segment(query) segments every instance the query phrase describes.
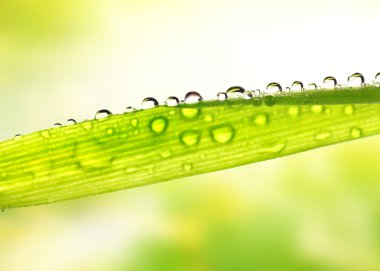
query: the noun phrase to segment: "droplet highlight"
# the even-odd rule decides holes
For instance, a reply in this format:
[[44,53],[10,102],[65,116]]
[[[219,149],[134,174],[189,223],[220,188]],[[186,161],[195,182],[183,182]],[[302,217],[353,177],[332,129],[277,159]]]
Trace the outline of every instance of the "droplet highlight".
[[354,114],[355,110],[355,106],[353,105],[346,105],[343,107],[343,111],[346,115],[350,115]]
[[224,144],[229,142],[232,141],[235,135],[235,131],[233,127],[232,126],[228,124],[223,124],[225,125],[216,126],[210,129],[210,133],[211,137],[215,142]]
[[199,144],[200,140],[201,134],[199,131],[193,130],[189,130],[181,133],[180,138],[180,140],[184,145],[189,146],[194,146]]
[[262,113],[255,115],[253,118],[254,125],[255,124],[259,126],[265,126],[269,124],[269,116],[267,114]]
[[150,123],[150,127],[152,131],[156,134],[162,134],[167,129],[168,123],[169,122],[167,118],[163,117],[157,117],[153,119],[152,119]]
[[352,138],[359,138],[363,136],[363,132],[361,128],[355,126],[350,129],[350,134]]

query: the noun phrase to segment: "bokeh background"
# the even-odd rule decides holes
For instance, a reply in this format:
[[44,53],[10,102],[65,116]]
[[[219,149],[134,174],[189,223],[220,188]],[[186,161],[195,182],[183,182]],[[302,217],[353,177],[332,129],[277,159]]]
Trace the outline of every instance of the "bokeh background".
[[[301,0],[234,1],[198,0],[186,1],[164,0],[0,0],[0,140],[50,127],[57,122],[65,123],[68,118],[80,120],[92,118],[97,110],[104,108],[120,114],[126,106],[138,106],[143,98],[154,95],[160,102],[172,94],[181,97],[188,91],[194,90],[209,98],[233,85],[263,89],[268,82],[276,81],[287,87],[294,80],[321,83],[323,76],[334,75],[342,84],[353,72],[362,72],[369,82],[380,69],[379,0],[321,0],[317,1]],[[313,270],[380,271],[380,137],[372,137],[291,156],[232,169],[134,189],[44,206],[7,210],[0,214],[0,270],[58,270],[200,270]]]

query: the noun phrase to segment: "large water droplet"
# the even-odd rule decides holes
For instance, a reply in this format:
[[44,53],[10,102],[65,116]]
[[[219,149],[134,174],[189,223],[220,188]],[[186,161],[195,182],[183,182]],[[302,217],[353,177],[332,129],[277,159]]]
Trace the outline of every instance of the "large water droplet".
[[275,105],[276,101],[275,97],[271,95],[268,95],[264,97],[264,101],[265,105],[270,106],[271,106]]
[[324,78],[323,83],[325,88],[335,88],[337,84],[337,80],[332,76],[328,76]]
[[359,87],[363,85],[365,81],[364,76],[360,73],[355,73],[348,77],[347,82],[348,80],[348,85],[352,87]]
[[101,119],[107,117],[112,114],[109,110],[105,109],[100,109],[102,110],[97,111],[95,115],[95,119]]
[[199,116],[201,112],[201,109],[197,108],[181,108],[180,112],[183,117],[187,119],[193,119]]
[[167,106],[175,106],[179,104],[179,100],[178,98],[174,96],[171,96],[167,98],[165,102]]
[[266,89],[268,93],[277,93],[282,91],[282,88],[280,84],[276,82],[273,82],[268,84]]
[[318,132],[314,135],[314,136],[316,140],[321,141],[327,139],[331,137],[331,132],[329,131],[320,131]]
[[354,114],[355,110],[355,106],[353,105],[346,105],[343,107],[343,111],[346,115],[350,115]]
[[150,127],[153,132],[157,134],[159,134],[163,133],[167,129],[168,123],[168,119],[164,117],[157,117],[153,119],[152,119],[150,123]]
[[234,87],[230,87],[226,92],[226,93],[229,99],[230,98],[243,98],[244,96],[244,94],[243,94],[245,90],[243,87],[237,86],[232,86]]
[[148,109],[153,108],[159,105],[158,104],[158,103],[156,99],[152,97],[148,97],[144,99],[143,100],[141,104],[141,109]]
[[375,82],[380,82],[380,72],[376,74],[375,77]]
[[253,117],[253,121],[256,125],[261,126],[265,126],[269,124],[269,119],[268,115],[264,113],[259,113],[261,114],[258,114]]
[[226,143],[231,142],[235,135],[235,131],[234,129],[231,125],[227,124],[223,124],[225,125],[221,125],[213,127],[210,129],[210,133],[211,137],[215,142],[220,143]]
[[304,88],[303,83],[300,81],[294,81],[292,84],[292,90],[297,91],[302,91]]
[[227,94],[224,92],[218,92],[217,97],[217,98],[219,101],[223,101],[227,99]]
[[180,140],[184,145],[189,146],[193,146],[199,144],[200,140],[201,133],[198,131],[193,130],[190,130],[182,132],[180,136]]
[[358,127],[355,126],[350,129],[350,134],[352,138],[358,138],[362,137],[363,133],[362,129]]
[[202,101],[203,99],[199,93],[194,91],[190,91],[192,92],[188,92],[185,96],[184,101],[186,103],[196,103]]

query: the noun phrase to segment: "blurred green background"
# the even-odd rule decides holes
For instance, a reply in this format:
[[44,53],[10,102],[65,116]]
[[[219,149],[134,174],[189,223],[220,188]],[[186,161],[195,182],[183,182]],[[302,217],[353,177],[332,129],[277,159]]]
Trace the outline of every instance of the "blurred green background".
[[[263,89],[268,82],[277,81],[285,87],[295,80],[320,83],[324,76],[333,75],[342,83],[354,72],[362,72],[369,82],[379,70],[380,61],[378,32],[380,3],[376,0],[348,1],[322,1],[280,0],[259,1],[237,0],[233,1],[69,0],[0,0],[0,139],[4,140],[13,136],[51,127],[53,123],[75,118],[79,121],[93,117],[97,109],[106,108],[115,113],[122,112],[126,106],[139,104],[144,97],[153,96],[162,101],[172,94],[182,98],[187,91],[194,90],[209,98],[233,85]],[[317,270],[380,271],[380,166],[380,137],[372,137],[274,160],[209,174],[123,191],[44,206],[7,210],[0,214],[0,270],[244,270]]]

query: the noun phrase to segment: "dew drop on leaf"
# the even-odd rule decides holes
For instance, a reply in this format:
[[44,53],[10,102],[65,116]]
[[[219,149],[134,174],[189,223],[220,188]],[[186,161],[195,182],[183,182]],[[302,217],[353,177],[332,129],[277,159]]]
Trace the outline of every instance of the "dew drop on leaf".
[[223,101],[227,99],[227,94],[224,92],[218,92],[217,97],[217,98],[219,101]]
[[67,122],[68,125],[73,125],[77,123],[76,120],[71,118],[72,119],[68,119]]
[[148,109],[153,108],[159,105],[158,104],[158,103],[156,99],[152,97],[148,97],[144,99],[143,100],[141,104],[141,109]]
[[210,131],[211,138],[216,142],[219,143],[227,143],[231,141],[234,137],[235,136],[235,132],[234,128],[231,125],[227,124],[223,124],[225,125],[216,126],[211,128]]
[[315,139],[319,141],[327,139],[331,137],[331,132],[329,131],[320,131],[316,133],[315,132],[314,138],[315,136]]
[[194,146],[198,144],[199,144],[200,140],[201,134],[199,131],[193,130],[188,130],[183,132],[182,132],[180,136],[180,140],[184,145],[189,146]]
[[375,77],[375,82],[380,82],[380,72],[376,74]]
[[254,116],[253,121],[256,125],[261,126],[265,126],[269,124],[269,118],[267,114],[261,113],[259,114]]
[[185,96],[184,101],[186,103],[196,103],[202,101],[203,99],[199,93],[194,91],[190,91],[192,92],[188,92]]
[[268,95],[264,97],[264,101],[265,105],[270,106],[271,106],[275,105],[276,101],[275,97],[271,95]]
[[134,107],[130,106],[129,106],[125,108],[124,113],[132,113],[136,111],[136,109]]
[[268,84],[266,89],[268,93],[277,93],[282,91],[282,88],[280,84],[276,82],[273,82]]
[[312,83],[308,84],[308,89],[311,90],[317,90],[318,87],[317,87],[316,83]]
[[157,117],[151,120],[150,125],[151,130],[155,133],[158,134],[164,133],[167,128],[169,122],[167,118],[160,116],[162,117]]
[[199,108],[181,108],[180,112],[183,117],[187,119],[193,119],[199,116],[201,111]]
[[355,110],[355,109],[354,105],[346,105],[343,107],[343,111],[346,115],[350,115],[354,114]]
[[304,88],[303,83],[300,81],[294,81],[292,84],[292,90],[297,91],[302,91]]
[[102,110],[97,111],[95,115],[95,119],[100,119],[105,118],[112,114],[109,110],[105,109],[100,109]]
[[134,118],[136,119],[132,119],[130,122],[130,123],[133,128],[137,128],[139,124],[139,123],[138,119]]
[[167,98],[165,102],[166,105],[169,106],[175,106],[179,104],[179,100],[178,98],[174,96],[171,96]]
[[323,83],[325,88],[335,88],[337,84],[337,79],[336,81],[335,77],[331,76],[328,76],[324,78]]
[[350,134],[352,138],[358,138],[362,137],[363,133],[362,129],[358,127],[355,126],[350,129]]
[[45,139],[49,139],[50,137],[50,132],[47,130],[42,131],[40,133],[41,137]]
[[228,98],[233,98],[231,99],[239,98],[243,98],[244,96],[244,94],[243,94],[245,90],[243,87],[237,86],[232,86],[234,87],[230,87],[226,92]]
[[245,92],[244,90],[243,97],[245,100],[249,100],[252,99],[253,96],[252,91],[246,90]]
[[292,106],[288,108],[288,114],[291,116],[299,116],[300,114],[300,108],[297,106]]
[[163,158],[168,158],[172,156],[172,154],[171,150],[167,149],[168,150],[164,150],[160,152],[160,156]]
[[347,82],[348,80],[348,85],[352,87],[358,87],[362,86],[365,82],[364,76],[360,73],[355,73],[348,77]]
[[324,112],[325,108],[324,105],[312,105],[311,107],[311,111],[316,114],[320,114]]
[[193,165],[190,163],[184,163],[183,166],[183,170],[186,172],[191,172],[193,169]]

